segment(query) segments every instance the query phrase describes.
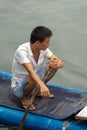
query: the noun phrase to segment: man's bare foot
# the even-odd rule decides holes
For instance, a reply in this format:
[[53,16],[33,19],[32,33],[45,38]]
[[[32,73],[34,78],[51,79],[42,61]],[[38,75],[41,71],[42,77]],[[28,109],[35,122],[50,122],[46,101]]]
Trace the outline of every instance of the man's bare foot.
[[[54,95],[53,94],[49,94],[49,97],[47,98],[54,98]],[[40,97],[39,96],[41,97],[41,94],[39,93],[38,92],[36,96]]]
[[50,93],[49,98],[54,98],[54,96],[55,95],[51,94]]
[[29,105],[23,105],[23,107],[25,110],[29,107],[29,111],[30,109],[32,111],[36,109],[33,104],[29,106],[27,106]]
[[27,109],[29,106],[29,110],[35,110],[36,109],[32,103],[31,104],[31,99],[26,99],[28,100],[22,99],[21,102],[23,106],[24,109]]

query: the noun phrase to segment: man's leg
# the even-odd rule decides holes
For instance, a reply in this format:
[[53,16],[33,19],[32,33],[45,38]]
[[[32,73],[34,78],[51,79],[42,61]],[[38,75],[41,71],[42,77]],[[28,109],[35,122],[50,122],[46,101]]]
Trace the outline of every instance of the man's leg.
[[55,68],[49,67],[49,74],[46,79],[45,82],[46,83],[53,77],[58,70],[58,68]]
[[[43,80],[44,83],[47,83],[55,74],[58,71],[58,68],[52,68],[52,67],[44,66],[41,71],[41,69],[38,72],[39,77],[43,77],[44,75],[45,74],[45,80]],[[50,94],[49,98],[53,98],[54,97],[54,95]],[[38,91],[37,96],[41,96],[40,91]],[[47,73],[46,72],[47,72]],[[46,74],[45,73],[46,73]]]
[[[30,95],[34,88],[35,88],[36,84],[29,75],[28,77],[27,75],[26,80],[26,85],[24,89],[24,92],[21,102],[24,108],[27,109],[28,105],[29,104],[31,99],[30,100]],[[34,110],[36,108],[32,105],[31,104],[30,110]]]
[[[47,83],[55,74],[58,70],[58,68],[54,68],[46,66],[42,66],[38,71],[37,73],[40,78],[42,79],[44,75],[45,75],[45,81],[42,82]],[[47,74],[45,74],[45,73],[46,73]]]
[[[29,96],[33,90],[35,88],[36,84],[30,76],[27,76],[26,80],[27,82],[24,90],[24,94],[22,98],[22,104],[25,108],[25,110],[30,101],[30,97]],[[42,77],[41,79],[42,79],[44,83],[46,83],[54,76],[58,69],[59,68],[53,68],[46,66],[43,67],[36,73],[40,76],[38,77]],[[38,91],[37,96],[38,96],[42,95],[40,93],[40,91]],[[35,108],[32,104],[31,109],[31,110],[35,109]],[[44,77],[45,80],[43,80],[43,77],[45,75],[47,77]],[[53,97],[52,93],[51,95],[50,93],[50,97]],[[45,74],[46,72],[49,74]]]

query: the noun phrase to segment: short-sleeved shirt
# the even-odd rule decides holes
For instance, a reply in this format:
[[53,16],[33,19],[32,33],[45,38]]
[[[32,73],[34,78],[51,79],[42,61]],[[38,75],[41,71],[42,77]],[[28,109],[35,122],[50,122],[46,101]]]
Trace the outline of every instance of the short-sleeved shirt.
[[12,67],[12,78],[11,87],[13,88],[16,82],[18,82],[22,80],[23,78],[24,77],[28,75],[29,74],[22,64],[27,63],[31,63],[33,68],[35,71],[36,73],[39,67],[40,67],[44,60],[46,58],[50,57],[52,54],[51,50],[48,48],[46,50],[42,50],[40,51],[40,55],[38,61],[38,63],[36,63],[35,59],[34,59],[30,44],[30,42],[26,42],[28,43],[25,43],[19,46],[15,53],[13,60]]

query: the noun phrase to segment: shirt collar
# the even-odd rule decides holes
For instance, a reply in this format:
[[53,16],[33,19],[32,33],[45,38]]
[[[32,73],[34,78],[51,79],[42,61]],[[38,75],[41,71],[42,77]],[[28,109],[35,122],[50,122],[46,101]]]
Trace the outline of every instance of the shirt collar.
[[32,49],[31,51],[30,41],[29,44],[29,52],[31,56],[33,56]]
[[[32,49],[31,51],[30,41],[29,44],[29,52],[31,56],[33,56]],[[40,51],[40,56],[44,54],[42,53],[45,51],[41,50]]]

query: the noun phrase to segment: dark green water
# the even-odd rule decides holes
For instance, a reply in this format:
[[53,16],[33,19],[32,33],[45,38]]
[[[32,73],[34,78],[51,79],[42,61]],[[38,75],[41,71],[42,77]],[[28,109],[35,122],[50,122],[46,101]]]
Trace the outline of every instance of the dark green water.
[[49,27],[53,32],[53,36],[51,40],[51,42],[50,49],[58,56],[63,60],[65,64],[63,69],[60,70],[50,82],[53,83],[66,86],[74,87],[78,88],[87,89],[87,62],[86,58],[87,54],[87,0],[30,0],[25,0],[27,1],[19,0],[13,0],[15,1],[9,0],[0,0],[0,70],[4,71],[11,72],[11,68],[12,58],[14,54],[15,50],[18,46],[20,44],[29,41],[29,37],[30,33],[33,28],[34,27],[38,25],[43,25]]

